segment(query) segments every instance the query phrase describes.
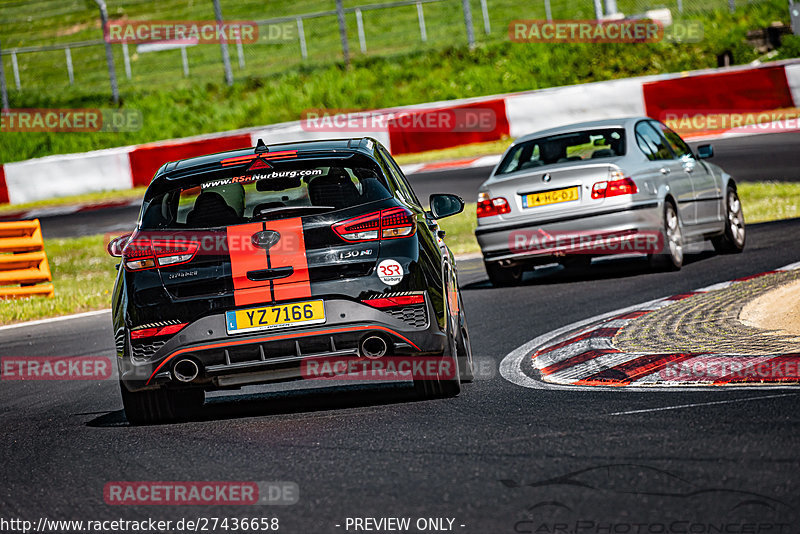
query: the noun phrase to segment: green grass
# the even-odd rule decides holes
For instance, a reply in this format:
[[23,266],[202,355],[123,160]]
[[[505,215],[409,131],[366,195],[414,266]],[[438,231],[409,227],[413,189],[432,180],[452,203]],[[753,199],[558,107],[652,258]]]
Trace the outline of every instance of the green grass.
[[[479,0],[472,1],[479,45],[470,50],[464,43],[459,1],[449,0],[438,6],[425,4],[430,40],[424,46],[397,33],[417,31],[414,8],[391,15],[371,12],[364,15],[378,40],[373,48],[368,34],[368,54],[355,53],[351,69],[341,65],[335,26],[319,18],[319,48],[312,48],[308,62],[292,61],[277,51],[285,45],[262,45],[244,71],[236,71],[236,82],[232,88],[223,84],[218,59],[206,70],[197,67],[185,81],[179,73],[179,59],[173,57],[174,69],[157,63],[144,65],[154,54],[142,54],[133,70],[143,78],[121,84],[123,108],[142,112],[143,128],[137,132],[103,133],[0,133],[0,163],[62,153],[69,153],[242,128],[300,119],[302,111],[315,108],[369,109],[485,95],[716,66],[716,56],[721,50],[731,49],[738,64],[756,59],[757,53],[742,43],[748,29],[764,27],[774,20],[789,21],[785,4],[776,0],[743,6],[730,15],[720,1],[712,6],[721,9],[687,16],[704,21],[706,38],[699,43],[581,44],[516,43],[507,41],[508,22],[513,19],[541,17],[540,5],[523,7],[513,0],[489,1],[493,32],[487,36],[481,32]],[[12,108],[108,108],[109,97],[102,58],[78,58],[78,49],[73,52],[74,62],[97,73],[98,81],[65,86],[55,78],[64,76],[62,64],[23,67],[22,77],[40,85],[23,85],[23,91],[10,90]],[[158,18],[207,18],[210,2],[165,1]],[[229,3],[229,19],[272,17],[272,7],[254,11],[256,2]],[[4,49],[24,41],[22,37],[36,26],[11,24],[0,29]],[[554,2],[555,17],[591,18],[590,3],[572,8],[565,2]],[[153,2],[119,2],[126,16],[144,18]],[[198,45],[189,54],[203,53],[210,58],[219,58],[218,45]],[[292,8],[296,13],[312,9],[311,0],[301,0]],[[77,12],[94,17],[87,1]],[[354,30],[351,36],[351,48],[358,50]],[[9,58],[5,56],[7,77],[11,80]],[[330,3],[313,3],[316,10]],[[45,23],[44,13],[35,20]],[[631,4],[619,8],[631,12]]]
[[800,183],[774,182],[768,181],[764,182],[747,182],[738,184],[738,190],[742,203],[746,222],[753,223],[800,217]]
[[[110,305],[111,292],[116,272],[114,268],[115,259],[107,256],[102,235],[69,239],[47,239],[45,243],[55,286],[55,297],[51,299],[42,297],[8,300],[0,300],[0,325],[22,321],[106,308]],[[800,216],[800,183],[757,182],[739,184],[739,191],[748,223],[763,222]],[[440,225],[446,232],[445,241],[455,254],[466,254],[480,252],[474,236],[474,230],[476,226],[475,203],[468,203],[463,213],[441,220]]]
[[105,308],[110,306],[111,293],[116,272],[114,268],[115,260],[106,253],[102,235],[75,238],[61,239],[45,239],[45,246],[53,279],[55,294],[54,298],[37,297],[0,300],[0,324],[4,324]]

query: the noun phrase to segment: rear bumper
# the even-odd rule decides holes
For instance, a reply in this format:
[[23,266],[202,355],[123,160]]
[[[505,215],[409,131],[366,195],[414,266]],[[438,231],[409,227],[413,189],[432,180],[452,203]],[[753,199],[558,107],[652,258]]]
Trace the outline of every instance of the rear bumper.
[[[643,233],[655,234],[662,230],[661,202],[647,202],[612,209],[596,214],[547,220],[525,220],[478,226],[475,234],[483,254],[485,261],[512,261],[549,262],[554,258],[577,254],[600,255],[604,254],[639,253],[641,246],[640,240]],[[620,245],[617,250],[582,248],[577,246],[584,238],[591,242],[607,235],[618,236]],[[545,236],[535,240],[536,235]]]
[[[152,343],[143,350],[134,350],[131,344],[118,361],[122,383],[132,391],[168,386],[181,387],[200,387],[209,390],[245,385],[303,379],[303,364],[331,359],[360,358],[359,347],[362,340],[370,336],[378,336],[386,340],[391,355],[416,356],[443,355],[448,345],[446,334],[440,330],[430,300],[426,298],[424,310],[416,310],[404,320],[377,309],[349,300],[325,300],[326,323],[312,326],[287,328],[246,334],[227,335],[224,312],[204,317],[189,325],[160,345]],[[194,361],[200,370],[197,379],[187,383],[177,381],[173,366],[186,359]]]

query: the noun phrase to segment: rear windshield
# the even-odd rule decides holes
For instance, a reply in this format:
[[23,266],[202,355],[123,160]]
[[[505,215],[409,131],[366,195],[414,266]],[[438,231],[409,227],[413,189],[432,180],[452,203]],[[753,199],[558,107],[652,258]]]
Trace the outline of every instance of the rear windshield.
[[180,179],[180,184],[145,199],[141,228],[148,229],[211,228],[251,222],[319,214],[385,199],[391,196],[384,176],[376,162],[364,156],[355,155],[344,159],[269,161],[271,167],[245,172],[243,167],[226,169]]
[[621,128],[608,128],[606,129],[595,129],[559,134],[523,142],[513,147],[503,159],[496,174],[506,174],[527,169],[558,163],[591,159],[599,159],[625,155],[625,131]]

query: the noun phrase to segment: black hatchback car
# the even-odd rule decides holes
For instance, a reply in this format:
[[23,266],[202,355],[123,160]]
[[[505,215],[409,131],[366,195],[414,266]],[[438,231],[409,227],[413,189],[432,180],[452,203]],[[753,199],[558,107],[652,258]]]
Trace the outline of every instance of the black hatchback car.
[[464,201],[450,194],[431,195],[426,212],[388,151],[372,138],[295,143],[257,147],[167,163],[160,168],[146,191],[136,231],[109,242],[109,253],[121,258],[113,294],[112,309],[121,391],[126,417],[135,424],[183,419],[204,403],[204,391],[307,378],[342,378],[356,376],[368,366],[404,373],[423,397],[457,396],[462,381],[472,380],[472,356],[453,257],[435,220],[462,211]]

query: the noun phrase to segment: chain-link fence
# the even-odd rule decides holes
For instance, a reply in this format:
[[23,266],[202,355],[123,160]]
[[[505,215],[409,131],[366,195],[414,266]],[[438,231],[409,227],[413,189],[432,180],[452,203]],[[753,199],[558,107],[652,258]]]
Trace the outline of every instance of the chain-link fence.
[[[343,60],[345,45],[351,58],[421,51],[457,45],[507,40],[509,22],[519,19],[568,19],[591,20],[615,10],[628,16],[641,15],[650,9],[670,9],[673,18],[714,10],[732,10],[754,0],[535,0],[526,3],[515,0],[404,0],[364,5],[363,0],[348,2],[302,0],[278,2],[220,0],[225,21],[254,21],[259,28],[256,42],[229,41],[228,45],[234,80],[267,76],[297,65],[312,65]],[[14,91],[44,91],[109,92],[109,73],[98,9],[89,2],[65,2],[58,0],[13,0],[0,3],[0,44],[5,77],[13,101]],[[184,42],[155,44],[113,43],[111,48],[121,91],[160,85],[182,87],[224,79],[221,45]],[[194,2],[139,0],[108,0],[108,11],[111,21],[171,20],[214,21],[213,0],[198,0]],[[339,25],[341,13],[345,28],[346,46]]]

